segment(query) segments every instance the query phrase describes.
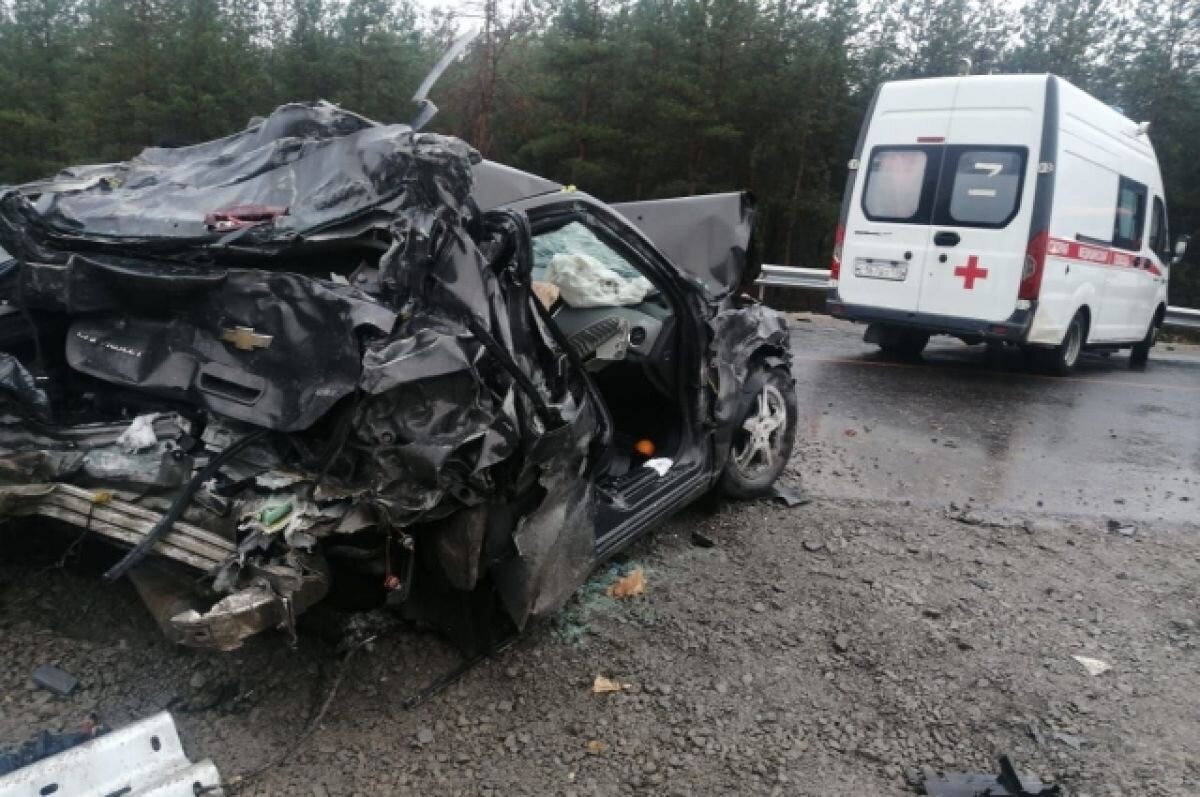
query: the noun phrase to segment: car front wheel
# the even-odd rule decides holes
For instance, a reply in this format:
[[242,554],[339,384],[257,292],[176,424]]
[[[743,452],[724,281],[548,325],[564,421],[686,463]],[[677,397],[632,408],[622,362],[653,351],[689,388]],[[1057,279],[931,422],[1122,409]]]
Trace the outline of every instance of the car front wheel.
[[765,495],[785,468],[792,452],[796,432],[797,400],[791,377],[786,369],[757,367],[752,371],[744,389],[739,424],[734,431],[730,452],[720,483],[721,492],[735,498],[751,498]]

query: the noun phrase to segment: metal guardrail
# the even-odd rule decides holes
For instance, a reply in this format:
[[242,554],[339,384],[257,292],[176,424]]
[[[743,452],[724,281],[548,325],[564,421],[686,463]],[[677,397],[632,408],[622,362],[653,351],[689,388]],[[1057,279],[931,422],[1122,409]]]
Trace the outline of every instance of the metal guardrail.
[[1200,329],[1200,309],[1185,308],[1179,307],[1168,307],[1163,326],[1193,329]]
[[[825,290],[829,287],[828,270],[764,264],[759,278],[756,282],[758,286],[815,290]],[[1177,307],[1168,307],[1164,323],[1165,327],[1200,329],[1200,309]]]
[[220,774],[209,759],[194,764],[186,757],[171,715],[161,712],[14,771],[0,778],[0,797],[33,797],[56,794],[66,797],[110,797],[117,795],[132,797],[191,797],[201,794],[219,797],[226,794],[220,783]]
[[822,290],[828,287],[829,279],[829,273],[827,269],[815,269],[763,264],[761,268],[761,275],[755,284],[773,287],[783,287]]

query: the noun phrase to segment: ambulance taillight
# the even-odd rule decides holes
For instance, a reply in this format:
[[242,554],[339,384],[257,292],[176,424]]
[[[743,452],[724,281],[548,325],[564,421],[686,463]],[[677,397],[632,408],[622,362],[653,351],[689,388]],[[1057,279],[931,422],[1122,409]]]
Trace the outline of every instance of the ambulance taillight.
[[835,231],[835,237],[830,267],[829,281],[831,287],[837,287],[839,279],[843,248],[845,229],[842,224],[838,224]]
[[1031,238],[1027,247],[1018,295],[1018,299],[1033,300],[1039,297],[1048,242],[1048,232],[1043,230]]

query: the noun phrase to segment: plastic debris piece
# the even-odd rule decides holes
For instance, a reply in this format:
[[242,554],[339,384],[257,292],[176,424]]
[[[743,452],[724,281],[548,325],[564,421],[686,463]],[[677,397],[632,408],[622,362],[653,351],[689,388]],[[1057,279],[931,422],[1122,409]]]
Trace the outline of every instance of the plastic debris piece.
[[644,571],[641,567],[635,567],[632,571],[609,586],[606,593],[610,597],[621,599],[643,594],[645,591],[646,583]]
[[809,504],[812,499],[797,490],[775,483],[771,489],[770,496],[774,501],[787,507],[792,508]]
[[158,441],[154,426],[154,422],[158,416],[152,413],[137,416],[117,439],[117,444],[126,454],[133,454],[152,447],[156,445]]
[[1073,654],[1072,658],[1085,668],[1088,674],[1092,676],[1097,676],[1111,669],[1111,665],[1104,661],[1097,659]]
[[603,694],[620,692],[631,688],[631,684],[619,682],[608,678],[602,675],[596,675],[591,691],[595,694]]
[[538,281],[534,281],[531,286],[532,292],[545,309],[550,310],[559,299],[561,294],[559,287],[550,283]]
[[276,524],[288,516],[292,511],[293,507],[291,502],[285,502],[285,503],[263,509],[260,514],[260,521],[265,526],[269,527]]
[[109,504],[113,499],[113,494],[111,491],[103,490],[97,490],[92,493],[90,497],[92,502],[95,504]]
[[701,531],[693,530],[691,534],[691,541],[694,546],[704,548],[711,548],[715,547],[716,543],[714,539]]
[[673,465],[673,460],[669,458],[657,458],[648,460],[644,463],[643,467],[649,468],[655,471],[661,477],[667,473]]
[[76,677],[53,665],[43,664],[34,671],[32,678],[37,685],[58,695],[65,697],[71,695],[80,683]]
[[591,739],[586,744],[587,750],[591,753],[597,755],[602,754],[608,750],[609,746],[605,741],[597,739]]
[[1081,749],[1086,742],[1086,737],[1079,735],[1075,735],[1059,732],[1054,734],[1054,738],[1077,751]]
[[994,775],[978,773],[957,773],[925,778],[923,785],[924,792],[931,797],[1038,797],[1063,797],[1062,787],[1055,785],[1048,786],[1029,776],[1020,777],[1007,756],[1000,756],[1000,774]]

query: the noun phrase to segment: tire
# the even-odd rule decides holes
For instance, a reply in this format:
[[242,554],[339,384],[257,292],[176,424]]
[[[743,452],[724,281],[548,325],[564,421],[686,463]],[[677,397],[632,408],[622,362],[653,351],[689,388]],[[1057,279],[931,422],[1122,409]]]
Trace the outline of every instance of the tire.
[[905,330],[899,334],[895,340],[880,344],[881,352],[890,357],[900,359],[916,359],[920,357],[930,338],[930,334],[909,330]]
[[1146,335],[1141,342],[1134,344],[1131,350],[1129,362],[1131,367],[1139,368],[1143,367],[1147,364],[1151,350],[1156,342],[1158,328],[1157,315],[1151,322]]
[[[734,430],[729,453],[719,484],[720,492],[728,497],[743,499],[765,496],[788,463],[794,444],[798,412],[796,395],[793,381],[787,369],[753,366],[743,390],[737,425]],[[773,418],[782,422],[782,426],[764,428],[764,422]]]
[[1082,312],[1077,312],[1069,324],[1062,343],[1054,348],[1040,352],[1045,369],[1053,374],[1064,376],[1071,374],[1074,370],[1082,353],[1083,347],[1086,342],[1087,326]]

